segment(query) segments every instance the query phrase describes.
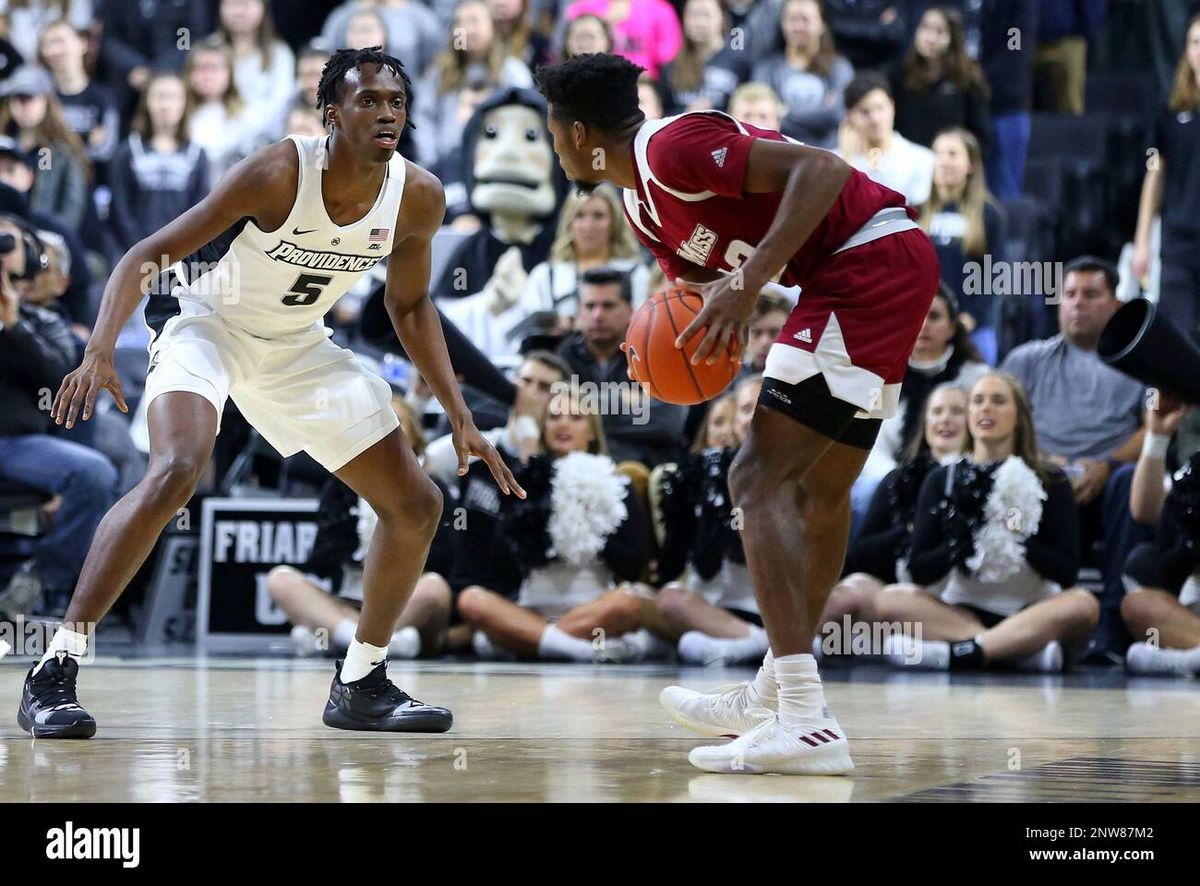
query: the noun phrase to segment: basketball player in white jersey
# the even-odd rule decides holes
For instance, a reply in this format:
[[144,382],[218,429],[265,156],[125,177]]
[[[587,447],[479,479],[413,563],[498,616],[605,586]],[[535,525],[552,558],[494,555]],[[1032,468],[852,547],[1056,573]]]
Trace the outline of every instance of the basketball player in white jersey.
[[116,504],[99,525],[66,616],[44,657],[26,678],[18,721],[34,737],[85,738],[95,734],[96,720],[77,702],[75,682],[91,626],[103,617],[150,553],[162,528],[188,502],[210,457],[227,397],[283,457],[304,450],[369,502],[379,518],[364,568],[364,601],[356,638],[337,668],[323,720],[342,729],[440,732],[451,728],[451,711],[417,702],[386,678],[386,646],[422,569],[442,509],[440,495],[405,443],[390,405],[390,387],[330,340],[321,320],[341,295],[377,262],[387,258],[386,304],[408,356],[447,410],[462,473],[471,454],[484,459],[503,492],[525,496],[503,461],[475,426],[454,377],[436,310],[428,297],[431,239],[444,217],[444,191],[436,177],[395,153],[407,119],[410,81],[399,61],[377,49],[336,51],[323,71],[318,98],[331,133],[326,137],[292,137],[258,151],[232,168],[201,203],[132,248],[117,265],[108,283],[97,323],[81,366],[65,378],[52,406],[52,418],[70,427],[93,413],[100,390],[108,390],[123,411],[127,409],[112,358],[117,335],[149,287],[150,365],[146,388],[151,453],[144,481]]

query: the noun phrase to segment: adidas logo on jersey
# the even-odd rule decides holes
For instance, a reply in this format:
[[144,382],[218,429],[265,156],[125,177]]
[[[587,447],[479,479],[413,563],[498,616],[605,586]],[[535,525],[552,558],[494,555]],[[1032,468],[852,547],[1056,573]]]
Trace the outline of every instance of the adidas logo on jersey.
[[728,150],[727,146],[712,152],[711,154],[717,166],[723,168],[724,163],[727,155]]
[[793,335],[795,339],[807,343],[812,343],[812,338],[811,331],[808,327]]

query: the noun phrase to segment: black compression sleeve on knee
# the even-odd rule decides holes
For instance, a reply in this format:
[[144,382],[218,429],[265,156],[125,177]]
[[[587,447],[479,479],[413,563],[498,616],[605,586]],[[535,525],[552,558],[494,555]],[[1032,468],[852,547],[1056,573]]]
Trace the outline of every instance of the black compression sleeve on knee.
[[857,411],[857,406],[833,397],[822,375],[817,374],[794,385],[771,377],[764,378],[758,402],[784,414],[834,440],[838,440]]

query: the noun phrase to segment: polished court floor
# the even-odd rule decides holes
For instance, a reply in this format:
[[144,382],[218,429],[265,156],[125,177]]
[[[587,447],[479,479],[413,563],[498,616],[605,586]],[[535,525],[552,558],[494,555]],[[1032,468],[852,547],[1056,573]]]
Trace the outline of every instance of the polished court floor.
[[1008,676],[980,678],[890,672],[878,666],[824,667],[827,697],[851,739],[857,769],[853,776],[812,778],[705,774],[687,764],[687,750],[706,741],[673,724],[657,705],[658,690],[673,681],[700,688],[744,678],[749,671],[708,671],[659,666],[611,667],[453,663],[391,665],[392,678],[418,698],[454,709],[455,729],[438,736],[377,735],[332,731],[319,722],[332,670],[325,660],[182,658],[98,659],[81,673],[80,697],[100,722],[97,738],[83,742],[33,741],[17,728],[14,715],[26,664],[9,658],[0,663],[0,801],[655,801],[659,802],[852,801],[1200,801],[1200,682],[1140,679],[1095,672],[1065,677]]

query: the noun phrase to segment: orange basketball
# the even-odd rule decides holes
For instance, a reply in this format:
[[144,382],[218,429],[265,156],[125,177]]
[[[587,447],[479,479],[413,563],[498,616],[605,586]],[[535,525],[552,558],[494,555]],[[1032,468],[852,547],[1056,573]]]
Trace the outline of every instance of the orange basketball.
[[699,295],[683,289],[671,289],[653,294],[632,317],[623,348],[633,378],[644,386],[650,395],[665,402],[681,405],[697,404],[717,396],[731,383],[740,368],[738,362],[729,359],[728,352],[721,352],[713,364],[692,365],[689,361],[703,339],[703,332],[698,332],[683,349],[675,347],[675,339],[692,321],[699,312],[703,303]]

